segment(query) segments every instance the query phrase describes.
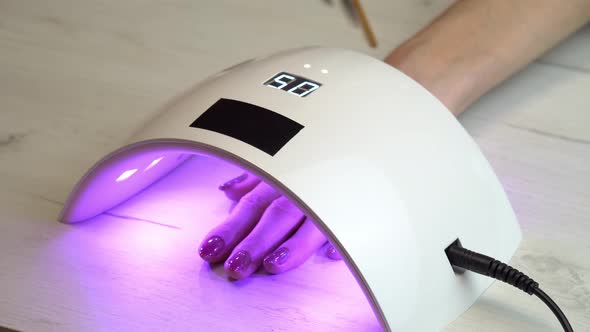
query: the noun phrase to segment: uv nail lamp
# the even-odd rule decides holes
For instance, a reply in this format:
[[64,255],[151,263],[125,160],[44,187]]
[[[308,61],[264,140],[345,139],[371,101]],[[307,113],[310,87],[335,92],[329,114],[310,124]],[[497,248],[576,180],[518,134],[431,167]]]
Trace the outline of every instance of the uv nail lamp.
[[63,222],[76,223],[97,215],[121,203],[170,172],[191,154],[213,157],[238,165],[272,185],[298,205],[317,225],[340,251],[385,329],[396,331],[429,331],[441,329],[472,305],[493,281],[471,273],[455,274],[445,254],[445,248],[458,238],[467,247],[505,261],[510,259],[521,240],[519,226],[505,194],[492,169],[474,142],[448,110],[424,88],[402,73],[378,60],[352,51],[322,48],[308,48],[248,61],[228,69],[204,81],[180,97],[136,134],[126,145],[103,158],[90,169],[73,189],[60,217]]

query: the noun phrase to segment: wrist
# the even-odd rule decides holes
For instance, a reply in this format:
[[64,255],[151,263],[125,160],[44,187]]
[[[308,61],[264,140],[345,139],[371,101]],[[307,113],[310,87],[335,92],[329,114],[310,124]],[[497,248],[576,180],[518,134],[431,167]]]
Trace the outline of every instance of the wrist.
[[424,40],[418,36],[407,41],[394,50],[384,61],[418,82],[444,104],[454,115],[458,115],[466,109],[477,97],[477,82],[472,81],[474,67],[472,63],[479,60],[462,56],[455,56],[456,52],[444,45],[439,47],[428,40]]

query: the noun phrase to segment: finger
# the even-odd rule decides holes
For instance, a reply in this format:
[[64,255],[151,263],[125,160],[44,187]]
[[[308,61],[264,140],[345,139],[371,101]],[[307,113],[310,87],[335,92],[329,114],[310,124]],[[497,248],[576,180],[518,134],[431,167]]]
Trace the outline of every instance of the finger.
[[274,274],[285,272],[298,266],[305,262],[311,256],[327,241],[325,237],[311,220],[306,219],[299,229],[287,241],[283,243],[272,253],[264,258],[263,263],[264,269],[268,272]]
[[334,260],[341,260],[342,258],[341,254],[338,251],[335,246],[330,243],[327,244],[325,252],[327,257]]
[[224,192],[227,197],[231,200],[235,201],[239,201],[243,196],[252,190],[260,183],[259,179],[251,174],[247,173],[244,173],[239,176],[230,180],[219,186],[219,189]]
[[251,191],[242,197],[238,203],[228,216],[224,222],[210,231],[202,242],[199,251],[199,255],[206,261],[213,263],[222,261],[226,259],[236,245],[246,237],[258,222],[266,209],[280,194],[271,187],[262,182]]
[[260,221],[248,236],[235,247],[230,257],[226,262],[224,267],[229,276],[235,279],[241,279],[246,277],[256,271],[262,262],[262,259],[271,252],[281,243],[286,240],[301,223],[304,217],[303,213],[292,203],[286,197],[280,197],[273,202],[266,210]]

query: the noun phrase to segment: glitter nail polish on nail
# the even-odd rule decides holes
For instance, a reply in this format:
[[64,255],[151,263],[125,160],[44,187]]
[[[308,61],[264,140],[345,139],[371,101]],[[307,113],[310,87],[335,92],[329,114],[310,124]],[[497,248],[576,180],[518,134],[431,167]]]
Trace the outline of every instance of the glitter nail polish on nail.
[[223,191],[228,189],[234,185],[238,183],[243,182],[248,176],[248,174],[247,173],[243,173],[243,174],[235,178],[230,180],[219,186],[219,190],[221,190]]
[[199,254],[203,259],[212,258],[218,256],[222,251],[225,246],[225,242],[221,237],[217,236],[213,236],[207,240],[199,250]]
[[278,266],[283,265],[288,258],[289,256],[289,249],[284,247],[278,249],[264,259],[263,264],[267,266]]
[[248,268],[252,261],[250,256],[248,252],[242,250],[238,252],[229,259],[227,263],[227,267],[229,271],[234,272],[240,272],[245,270]]

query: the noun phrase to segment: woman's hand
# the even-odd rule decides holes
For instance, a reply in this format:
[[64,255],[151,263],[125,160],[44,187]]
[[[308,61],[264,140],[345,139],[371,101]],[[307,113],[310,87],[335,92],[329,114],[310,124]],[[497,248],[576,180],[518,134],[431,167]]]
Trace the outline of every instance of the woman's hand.
[[[266,271],[273,274],[282,273],[298,266],[304,262],[315,252],[327,242],[326,238],[308,218],[292,203],[271,187],[250,174],[245,173],[219,186],[229,199],[238,202],[225,221],[209,232],[201,244],[198,254],[206,261],[212,263],[225,262],[224,269],[231,278],[240,279],[247,277],[254,272],[262,265]],[[339,255],[332,245],[327,245],[326,255],[333,259],[340,259]]]

